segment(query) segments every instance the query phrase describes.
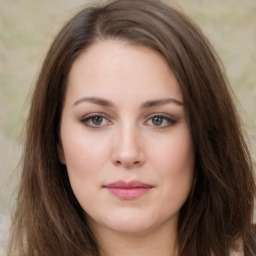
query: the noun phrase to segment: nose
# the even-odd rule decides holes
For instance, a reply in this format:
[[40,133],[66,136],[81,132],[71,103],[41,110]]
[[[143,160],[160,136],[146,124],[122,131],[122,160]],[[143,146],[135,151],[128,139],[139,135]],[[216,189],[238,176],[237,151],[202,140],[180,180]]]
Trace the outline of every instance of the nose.
[[117,131],[114,136],[115,136],[113,146],[112,158],[112,162],[116,165],[122,166],[128,169],[141,166],[145,163],[146,157],[145,155],[144,144],[138,130],[134,127],[128,125],[124,127],[120,127]]

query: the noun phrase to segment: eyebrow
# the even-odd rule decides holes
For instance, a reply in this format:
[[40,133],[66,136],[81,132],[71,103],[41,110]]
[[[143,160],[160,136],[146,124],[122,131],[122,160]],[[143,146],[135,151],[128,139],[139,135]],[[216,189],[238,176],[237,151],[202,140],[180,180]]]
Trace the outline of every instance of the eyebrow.
[[177,105],[182,106],[184,105],[183,102],[180,101],[176,99],[171,98],[167,98],[165,99],[161,99],[146,101],[146,102],[142,104],[141,108],[149,108],[157,106],[159,106],[167,104],[173,103]]
[[[184,105],[183,102],[180,101],[176,99],[170,98],[166,98],[164,99],[160,99],[145,101],[147,102],[142,103],[141,107],[142,109],[154,107],[172,103],[178,105],[178,106],[182,106]],[[87,102],[102,106],[109,107],[113,107],[115,106],[112,102],[102,98],[94,97],[83,97],[75,102],[74,105],[74,106],[79,104],[83,102]]]
[[96,97],[84,97],[80,99],[74,103],[74,105],[78,105],[79,103],[86,102],[92,103],[98,105],[109,107],[114,107],[114,104],[111,102],[105,99]]

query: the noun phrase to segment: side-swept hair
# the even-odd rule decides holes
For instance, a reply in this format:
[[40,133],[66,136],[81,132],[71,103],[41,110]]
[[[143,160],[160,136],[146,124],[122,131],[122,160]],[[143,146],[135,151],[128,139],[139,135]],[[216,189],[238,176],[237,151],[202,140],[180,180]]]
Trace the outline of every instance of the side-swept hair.
[[190,123],[196,155],[194,183],[190,195],[180,212],[178,228],[178,241],[180,256],[208,256],[212,255],[226,256],[242,244],[246,255],[251,256],[256,252],[255,231],[253,227],[253,214],[255,191],[255,184],[252,161],[244,139],[239,119],[232,98],[232,93],[219,59],[212,46],[198,27],[179,11],[158,1],[150,0],[121,0],[98,6],[85,8],[72,18],[61,30],[52,44],[46,57],[37,81],[27,123],[20,188],[18,193],[16,214],[14,218],[8,255],[31,256],[63,256],[100,255],[97,243],[87,224],[84,214],[71,189],[66,169],[58,160],[57,146],[59,142],[59,131],[60,119],[70,67],[80,53],[97,41],[111,39],[124,40],[134,45],[141,45],[151,48],[164,56],[175,75],[183,94],[185,107]]

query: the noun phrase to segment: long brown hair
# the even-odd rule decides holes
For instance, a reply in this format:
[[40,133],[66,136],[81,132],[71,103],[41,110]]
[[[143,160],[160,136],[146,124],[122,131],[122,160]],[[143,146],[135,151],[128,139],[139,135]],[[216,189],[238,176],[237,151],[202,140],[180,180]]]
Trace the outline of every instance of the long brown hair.
[[190,121],[196,156],[196,168],[194,184],[189,197],[180,212],[178,231],[178,240],[180,256],[209,256],[213,254],[220,256],[230,255],[230,251],[243,244],[245,255],[252,256],[256,251],[255,231],[253,227],[253,214],[255,191],[252,161],[244,139],[237,113],[231,96],[232,92],[220,61],[214,50],[199,28],[177,10],[158,1],[150,0],[121,0],[102,5],[83,9],[66,24],[57,36],[46,57],[37,81],[28,117],[21,178],[17,201],[17,207],[13,223],[8,255],[31,256],[100,255],[97,243],[86,222],[83,212],[71,189],[66,169],[58,160],[57,146],[59,142],[59,124],[69,71],[72,64],[78,55],[97,40],[115,39],[128,41],[132,44],[150,47],[164,56],[176,76],[183,93],[185,108]]

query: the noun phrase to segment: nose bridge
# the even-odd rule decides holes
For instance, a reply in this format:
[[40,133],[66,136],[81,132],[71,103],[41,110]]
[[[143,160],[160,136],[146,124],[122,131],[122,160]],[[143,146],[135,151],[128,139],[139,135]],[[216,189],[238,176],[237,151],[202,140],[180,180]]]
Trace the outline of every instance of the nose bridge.
[[141,165],[144,161],[144,154],[143,149],[141,143],[141,135],[139,129],[139,127],[134,123],[128,121],[130,120],[124,120],[117,128],[115,135],[115,140],[114,147],[113,158],[116,164],[121,164],[127,167],[130,167],[136,165]]

